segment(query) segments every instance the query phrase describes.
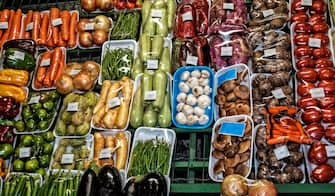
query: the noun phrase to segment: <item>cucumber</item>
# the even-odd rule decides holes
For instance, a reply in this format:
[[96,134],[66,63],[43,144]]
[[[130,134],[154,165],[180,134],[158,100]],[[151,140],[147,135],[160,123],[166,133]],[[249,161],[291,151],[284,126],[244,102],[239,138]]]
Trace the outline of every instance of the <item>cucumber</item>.
[[163,48],[164,44],[164,40],[163,36],[157,35],[158,36],[154,36],[151,41],[152,42],[151,45],[151,58],[154,59],[159,59],[161,55]]
[[155,127],[157,123],[157,112],[155,112],[153,107],[151,104],[147,106],[144,113],[143,120],[143,125],[147,127]]
[[148,72],[146,70],[142,76],[142,82],[143,98],[145,94],[145,93],[149,91],[152,91],[153,89],[153,76]]
[[153,90],[157,91],[156,92],[156,98],[154,102],[153,100],[153,107],[157,110],[159,111],[163,106],[165,93],[167,85],[167,74],[164,72],[160,70],[157,70],[154,76],[153,81]]
[[141,59],[138,57],[136,58],[131,70],[131,77],[134,81],[136,77],[136,76],[140,74],[141,73],[143,73],[143,65]]
[[164,47],[160,60],[159,67],[159,69],[163,71],[164,72],[170,73],[171,68],[170,57],[170,49],[168,47]]
[[136,90],[133,101],[132,108],[130,115],[130,125],[134,128],[136,128],[142,125],[144,109],[143,106],[143,99],[141,87],[139,86],[140,87]]
[[169,127],[171,122],[171,117],[170,100],[170,95],[167,91],[165,94],[165,95],[163,107],[160,112],[158,118],[158,122],[160,127],[165,128]]

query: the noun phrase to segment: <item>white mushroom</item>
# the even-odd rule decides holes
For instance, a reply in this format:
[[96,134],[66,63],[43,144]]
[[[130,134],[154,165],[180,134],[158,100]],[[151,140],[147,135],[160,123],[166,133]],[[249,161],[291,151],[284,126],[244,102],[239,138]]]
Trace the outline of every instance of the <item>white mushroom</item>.
[[183,109],[185,105],[185,103],[181,103],[183,102],[179,103],[178,103],[176,107],[176,110],[179,112],[181,112]]
[[198,98],[197,102],[198,100],[198,106],[203,109],[205,109],[211,104],[211,100],[209,96],[207,95],[202,95]]
[[203,89],[203,92],[205,95],[209,95],[212,91],[212,90],[209,86],[205,86]]
[[187,105],[184,105],[182,112],[186,115],[192,115],[194,110],[192,106],[185,104]]
[[192,88],[199,85],[199,82],[197,78],[193,77],[192,77],[188,79],[187,84],[190,88]]
[[186,101],[187,96],[186,93],[182,92],[178,94],[177,97],[177,102],[181,103],[185,103]]
[[190,72],[188,71],[184,71],[181,76],[181,78],[183,81],[187,81],[188,80],[190,76]]
[[202,70],[201,73],[201,78],[207,79],[207,77],[208,79],[210,75],[209,71],[205,70]]
[[208,123],[209,119],[210,118],[206,115],[203,115],[199,117],[199,121],[197,122],[201,125],[204,125]]
[[184,82],[180,82],[179,85],[179,89],[181,92],[188,93],[190,89],[190,87]]
[[200,117],[201,116],[205,114],[205,110],[201,108],[198,106],[197,105],[194,109],[194,114]]
[[176,119],[177,123],[182,124],[186,124],[187,120],[185,114],[181,112],[179,112],[178,114],[177,112]]
[[199,70],[195,70],[191,72],[191,76],[196,78],[200,78],[201,76],[201,72]]
[[192,88],[192,91],[193,95],[197,97],[203,94],[203,88],[200,86],[196,86]]
[[188,115],[187,118],[187,125],[192,125],[198,122],[195,121],[198,120],[193,117],[196,117],[192,115]]
[[197,98],[192,94],[188,94],[186,100],[186,104],[193,106],[196,105],[197,101]]
[[209,79],[207,78],[200,78],[198,82],[199,85],[202,86],[208,86],[209,82]]

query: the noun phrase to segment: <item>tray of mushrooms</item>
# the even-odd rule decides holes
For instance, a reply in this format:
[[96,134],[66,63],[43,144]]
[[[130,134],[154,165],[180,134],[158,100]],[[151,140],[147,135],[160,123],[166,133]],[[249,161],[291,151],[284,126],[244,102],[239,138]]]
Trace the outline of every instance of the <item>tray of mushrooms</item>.
[[275,145],[268,145],[266,142],[266,128],[265,124],[255,126],[255,139],[254,162],[256,179],[265,179],[273,181],[275,183],[304,183],[306,179],[303,146],[300,144],[292,142],[289,142],[285,144]]
[[248,67],[244,64],[237,64],[226,68],[222,69],[216,73],[215,78],[215,97],[214,116],[215,120],[226,116],[241,115],[243,114],[251,116],[253,109],[251,103],[252,99],[251,88],[251,84],[250,73]]
[[[246,177],[248,176],[251,170],[252,165],[253,147],[253,123],[251,117],[244,115],[237,115],[235,116],[225,117],[218,119],[213,127],[212,132],[211,145],[208,170],[210,178],[214,181],[218,182],[222,182],[225,176],[232,174],[239,174]],[[238,130],[239,133],[234,132]]]

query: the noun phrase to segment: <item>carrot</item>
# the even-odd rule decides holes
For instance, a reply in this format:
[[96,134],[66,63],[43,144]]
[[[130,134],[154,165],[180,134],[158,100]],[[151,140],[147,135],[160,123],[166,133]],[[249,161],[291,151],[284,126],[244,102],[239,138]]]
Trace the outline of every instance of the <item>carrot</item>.
[[[52,25],[52,39],[54,44],[57,45],[58,45],[59,39],[59,30],[58,26],[54,26]],[[60,10],[57,8],[54,7],[50,9],[50,19],[51,25],[52,23],[55,19],[56,19],[60,17]]]
[[33,11],[31,10],[30,9],[24,19],[23,27],[22,28],[24,33],[23,36],[25,39],[29,39],[30,37],[30,32],[28,31],[26,31],[27,25],[32,22],[32,19]]
[[48,13],[44,13],[42,17],[42,21],[40,30],[39,43],[42,45],[46,45],[48,33],[49,18],[49,14]]
[[[48,68],[46,67],[48,66],[39,66],[36,74],[35,80],[36,80],[41,83],[44,79]],[[41,56],[40,60],[39,65],[41,64],[43,60],[50,59],[51,57],[52,52],[50,51],[43,53]]]
[[32,82],[34,82],[34,86],[37,90],[38,89],[42,88],[42,83],[37,81],[36,79]]
[[59,39],[58,46],[61,47],[66,47],[67,43],[63,40],[61,30],[59,33]]
[[69,37],[69,28],[71,16],[70,12],[66,10],[65,10],[61,12],[62,23],[61,28],[61,32],[62,38],[64,41],[68,41]]
[[[114,154],[115,149],[115,145],[116,145],[114,140],[115,140],[113,136],[109,135],[108,135],[104,138],[105,142],[104,140],[105,147],[104,145],[105,148],[110,148],[111,152],[111,154]],[[111,158],[104,159],[100,159],[100,165],[101,167],[107,165],[114,166],[114,163],[113,156],[109,157]]]
[[55,48],[52,56],[51,59],[50,65],[45,78],[43,82],[44,85],[48,87],[50,87],[52,86],[54,81],[55,81],[56,76],[58,67],[59,67],[59,63],[62,57],[62,49],[58,47],[56,48]]
[[56,75],[55,80],[55,81],[61,77],[63,73],[63,71],[65,67],[65,61],[64,63],[65,59],[65,55],[63,54],[62,53],[61,59],[59,63],[59,64]]
[[22,14],[22,10],[20,9],[18,9],[15,14],[14,16],[14,20],[13,20],[9,36],[9,40],[15,39],[19,39],[20,38],[21,22]]
[[[8,22],[10,15],[10,11],[7,9],[5,9],[1,11],[0,14],[0,22]],[[5,31],[6,30],[1,29],[0,32],[0,38],[1,38],[3,34]]]
[[70,29],[69,31],[70,35],[69,33],[68,47],[75,47],[76,43],[76,34],[77,20],[78,14],[77,12],[73,12],[71,16],[70,25]]
[[126,162],[128,157],[128,140],[125,134],[126,133],[120,132],[119,131],[115,137],[116,142],[116,146],[118,147],[116,151],[117,158],[115,166],[118,169],[124,169],[125,167]]
[[39,12],[38,11],[34,11],[36,12],[33,12],[33,25],[32,34],[31,38],[36,42],[37,45],[38,43],[40,29],[41,17]]
[[94,153],[93,160],[99,167],[100,165],[100,160],[99,158],[101,150],[103,149],[105,145],[104,138],[102,134],[98,132],[95,132],[94,135]]
[[3,45],[8,39],[10,31],[11,28],[13,23],[15,11],[14,10],[10,10],[9,20],[8,25],[8,27],[6,31],[3,35],[0,41],[0,47],[4,46]]

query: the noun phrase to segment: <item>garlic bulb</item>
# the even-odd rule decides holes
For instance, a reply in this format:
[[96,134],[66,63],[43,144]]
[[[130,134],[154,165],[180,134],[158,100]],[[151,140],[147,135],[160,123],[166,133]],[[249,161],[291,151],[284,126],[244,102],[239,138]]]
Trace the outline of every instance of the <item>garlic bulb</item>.
[[180,112],[182,111],[185,105],[185,103],[178,103],[176,107],[177,111]]
[[179,85],[179,89],[181,92],[188,93],[190,89],[190,87],[184,82],[180,82]]
[[177,123],[182,124],[186,124],[187,120],[185,114],[183,112],[179,112],[178,114],[177,112],[176,119]]
[[187,86],[188,84],[189,88],[194,88],[194,87],[199,85],[199,82],[197,78],[193,77],[189,78],[189,80],[187,82]]
[[209,117],[207,115],[203,115],[199,117],[199,119],[198,123],[201,125],[207,124],[209,120]]
[[197,98],[192,94],[188,94],[186,100],[186,104],[193,106],[196,105],[197,101]]
[[177,97],[177,102],[184,103],[186,102],[187,95],[185,94],[187,93],[182,92],[178,94]]
[[201,72],[199,70],[195,70],[191,72],[191,76],[196,78],[200,78],[201,76]]
[[207,95],[201,95],[198,99],[198,106],[203,109],[205,109],[211,104],[211,100],[209,96]]
[[188,80],[190,76],[190,72],[188,71],[184,71],[181,76],[181,78],[183,81],[187,81]]

